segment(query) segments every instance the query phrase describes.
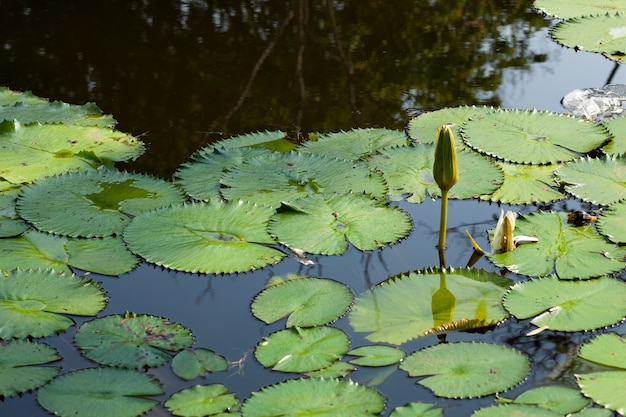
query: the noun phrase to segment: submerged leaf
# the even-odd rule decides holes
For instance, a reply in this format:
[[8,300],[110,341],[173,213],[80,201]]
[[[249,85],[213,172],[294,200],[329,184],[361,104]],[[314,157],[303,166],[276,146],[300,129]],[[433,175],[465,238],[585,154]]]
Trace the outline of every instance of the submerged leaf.
[[223,384],[213,384],[209,385],[197,385],[180,391],[174,394],[166,401],[164,405],[173,415],[185,417],[208,416],[218,415],[219,413],[226,412],[232,407],[236,405],[238,401],[233,393],[231,393]]
[[0,343],[0,396],[5,398],[37,388],[52,379],[61,367],[40,366],[36,366],[60,360],[61,358],[56,350],[48,345],[43,343],[37,343],[20,340],[14,340],[4,343]]

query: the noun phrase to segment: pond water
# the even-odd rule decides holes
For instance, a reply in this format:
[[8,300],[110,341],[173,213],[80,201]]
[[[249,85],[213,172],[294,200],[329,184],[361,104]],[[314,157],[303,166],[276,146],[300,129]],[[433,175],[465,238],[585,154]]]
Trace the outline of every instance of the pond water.
[[[549,39],[548,30],[554,22],[533,12],[530,1],[473,2],[413,1],[193,1],[175,0],[152,2],[129,0],[78,2],[61,6],[50,0],[36,3],[19,0],[0,4],[0,85],[71,103],[95,102],[118,120],[118,130],[141,136],[149,148],[144,156],[119,168],[170,178],[178,166],[196,150],[217,139],[240,133],[282,129],[295,139],[304,139],[309,132],[331,132],[358,127],[383,127],[402,130],[413,113],[453,106],[483,104],[506,107],[563,111],[559,99],[573,89],[605,85],[615,64],[601,56],[562,48]],[[262,337],[282,328],[283,322],[265,326],[249,313],[250,302],[272,276],[297,273],[343,281],[357,294],[394,274],[436,265],[439,201],[427,201],[420,205],[400,204],[413,217],[414,229],[410,237],[393,246],[366,254],[352,248],[344,256],[313,256],[314,265],[304,266],[293,257],[253,273],[213,276],[178,273],[146,264],[118,278],[90,275],[104,286],[111,300],[101,315],[130,311],[167,317],[193,330],[197,346],[209,348],[226,357],[233,365],[228,371],[212,375],[200,383],[221,382],[244,400],[252,392],[292,376],[266,370],[254,359],[253,350]],[[533,370],[527,381],[506,395],[512,396],[542,382],[587,335],[544,332],[532,338],[523,336],[534,326],[513,320],[482,334],[451,332],[446,335],[447,341],[472,340],[496,341],[516,348],[531,356]],[[469,416],[473,410],[492,403],[494,396],[473,400],[449,400],[437,398],[402,372],[391,372],[387,379],[380,378],[380,369],[360,369],[350,377],[362,383],[382,379],[375,387],[387,397],[387,411],[411,401],[433,402],[444,408],[444,416]],[[494,226],[500,207],[484,202],[450,201],[447,264],[463,267],[472,251],[463,230],[467,229],[485,245],[485,231]],[[72,348],[74,329],[44,340],[61,351],[63,371],[94,366]],[[43,416],[49,414],[36,405],[34,392],[0,402],[0,416]],[[166,366],[149,371],[161,380],[168,395],[199,381],[181,382]],[[438,343],[438,336],[427,336],[401,345],[406,352]],[[352,335],[352,347],[367,344],[362,335],[352,333],[345,317],[335,324]],[[610,82],[626,84],[626,74],[619,68]],[[555,204],[559,211],[578,207],[577,203],[566,201]],[[496,268],[483,258],[476,266],[493,272]],[[148,415],[169,415],[160,405]],[[536,209],[531,206],[514,208],[525,213]]]

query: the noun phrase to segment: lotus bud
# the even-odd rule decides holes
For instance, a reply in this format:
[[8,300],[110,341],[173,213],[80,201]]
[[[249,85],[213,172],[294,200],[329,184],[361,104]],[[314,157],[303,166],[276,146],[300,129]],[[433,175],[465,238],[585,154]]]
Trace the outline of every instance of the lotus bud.
[[434,162],[433,171],[434,178],[441,190],[449,191],[457,182],[459,177],[457,157],[454,138],[454,135],[449,125],[445,125],[437,129],[437,137]]

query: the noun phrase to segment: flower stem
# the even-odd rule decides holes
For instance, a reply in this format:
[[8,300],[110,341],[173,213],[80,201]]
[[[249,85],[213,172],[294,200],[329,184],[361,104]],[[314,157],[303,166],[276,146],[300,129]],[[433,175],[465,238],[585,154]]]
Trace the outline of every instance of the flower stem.
[[439,240],[437,247],[439,251],[440,265],[441,267],[445,267],[445,247],[446,239],[447,223],[448,201],[448,190],[441,190],[442,194],[441,207],[440,219]]

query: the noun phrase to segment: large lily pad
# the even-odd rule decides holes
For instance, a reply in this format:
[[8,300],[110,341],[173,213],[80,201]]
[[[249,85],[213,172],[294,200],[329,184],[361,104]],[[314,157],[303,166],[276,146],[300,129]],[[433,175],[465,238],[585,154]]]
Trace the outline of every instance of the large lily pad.
[[151,375],[138,371],[116,368],[88,368],[65,374],[55,379],[39,390],[37,398],[40,405],[51,413],[64,417],[134,417],[139,416],[153,408],[159,401],[145,397],[161,395],[162,391],[160,383]]
[[109,170],[101,170],[96,172],[68,174],[43,178],[24,188],[17,203],[18,214],[42,231],[76,237],[101,237],[119,234],[132,218],[143,211],[183,202],[183,192],[166,181],[145,175]]
[[[280,261],[286,254],[267,245],[277,242],[266,232],[266,225],[274,210],[269,207],[240,202],[227,203],[187,204],[160,209],[138,215],[125,230],[123,238],[131,250],[150,262],[170,268],[189,272],[218,273],[241,272],[258,268]],[[167,236],[167,239],[155,239],[155,236]]]
[[605,333],[597,336],[584,345],[580,348],[579,356],[585,359],[602,365],[626,370],[626,335],[619,335],[615,333]]
[[489,326],[505,319],[508,315],[501,304],[501,298],[513,281],[484,271],[459,269],[452,270],[427,269],[399,275],[389,279],[358,296],[349,315],[350,325],[358,332],[368,332],[367,339],[374,342],[386,342],[394,344],[401,344],[408,340],[428,334],[457,329],[471,329]]
[[269,417],[287,415],[295,416],[308,414],[323,417],[344,417],[348,415],[354,417],[378,416],[384,410],[385,398],[375,390],[348,380],[322,379],[295,379],[263,388],[258,392],[253,392],[251,397],[244,402],[242,409],[242,417]]
[[626,12],[626,1],[622,0],[592,1],[582,0],[535,0],[533,6],[540,11],[550,16],[562,19],[569,19],[575,17],[621,12]]
[[355,129],[333,133],[321,134],[306,142],[298,149],[303,153],[312,153],[329,157],[350,160],[356,160],[367,157],[382,149],[399,146],[404,146],[408,144],[409,140],[405,133],[401,131],[378,128],[369,128],[365,129]]
[[[626,315],[626,305],[620,301],[626,298],[626,283],[616,279],[606,277],[583,281],[561,280],[553,276],[518,283],[505,295],[504,304],[508,311],[519,319],[533,318],[530,322],[539,327],[563,331],[583,331],[612,325],[622,320]],[[613,307],[606,308],[607,304]]]
[[360,250],[373,250],[398,241],[410,233],[412,224],[410,216],[398,208],[392,207],[379,200],[374,200],[363,195],[347,194],[327,194],[323,195],[311,195],[285,204],[270,220],[268,231],[280,242],[292,248],[296,248],[308,253],[331,255],[342,254],[347,250],[348,241]]
[[519,383],[525,378],[530,369],[528,359],[522,354],[515,350],[494,344],[469,342],[442,344],[426,348],[412,353],[400,364],[400,368],[408,372],[410,376],[425,376],[418,383],[432,390],[436,395],[451,398],[467,398],[488,395],[507,390]]
[[549,409],[562,415],[570,415],[580,410],[589,405],[590,401],[581,394],[579,390],[573,387],[560,385],[548,385],[534,388],[524,392],[515,398],[514,403],[519,404],[533,404],[545,409]]
[[479,197],[484,200],[488,200],[500,203],[512,204],[546,203],[562,199],[564,196],[558,189],[558,185],[554,178],[554,172],[560,165],[533,166],[507,163],[500,163],[499,166],[504,173],[504,180],[502,184],[493,194]]
[[76,345],[84,356],[100,364],[129,368],[157,367],[172,359],[172,352],[179,351],[193,345],[193,338],[190,331],[178,323],[174,323],[165,318],[131,313],[127,313],[123,315],[111,315],[89,321],[83,324],[77,331],[75,335],[75,341]]
[[197,385],[180,391],[172,395],[164,404],[167,409],[175,416],[189,417],[223,415],[219,413],[226,413],[239,402],[237,399],[223,384],[213,384],[209,385]]
[[515,235],[535,236],[539,242],[522,245],[512,251],[489,255],[489,259],[497,265],[518,273],[531,276],[544,276],[554,272],[562,279],[585,278],[595,277],[616,272],[626,267],[626,263],[623,259],[626,255],[626,249],[619,247],[608,242],[594,230],[593,225],[578,227],[567,224],[567,214],[558,212],[539,212],[520,217],[516,223]]
[[54,271],[28,270],[14,270],[0,276],[0,322],[4,324],[0,328],[0,339],[31,337],[43,337],[58,332],[63,331],[74,323],[71,319],[60,314],[68,314],[86,316],[94,315],[106,305],[106,298],[101,288],[94,282],[78,277],[61,274]]
[[528,164],[553,164],[578,158],[581,153],[587,153],[600,147],[611,139],[609,132],[601,124],[545,111],[498,110],[487,114],[483,117],[469,120],[462,127],[462,134],[466,143],[476,150],[487,155],[510,162]]
[[0,396],[7,398],[17,394],[32,390],[46,383],[56,375],[61,367],[39,366],[44,364],[60,360],[61,358],[55,349],[43,343],[37,343],[20,340],[13,340],[5,343],[0,343]]
[[617,370],[613,371],[602,371],[576,375],[577,382],[583,394],[593,399],[593,401],[619,413],[621,415],[626,415],[626,398],[624,395],[626,388],[626,370]]
[[606,157],[607,158],[595,159],[589,158],[581,159],[565,164],[556,170],[556,174],[558,181],[565,184],[565,190],[581,200],[596,204],[607,205],[626,199],[626,158]]

